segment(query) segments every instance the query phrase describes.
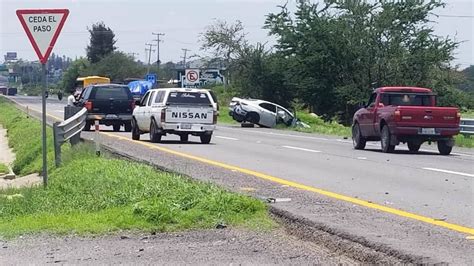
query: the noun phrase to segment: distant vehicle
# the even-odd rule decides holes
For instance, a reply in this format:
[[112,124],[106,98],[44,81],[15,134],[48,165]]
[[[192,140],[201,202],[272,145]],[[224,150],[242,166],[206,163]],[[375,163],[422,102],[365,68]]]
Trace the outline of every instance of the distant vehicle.
[[[274,127],[278,124],[283,124],[287,126],[296,126],[299,121],[289,110],[277,104],[263,100],[253,99],[242,99],[237,97],[233,97],[229,105],[229,114],[236,122],[243,123],[247,122],[258,125],[262,127]],[[306,127],[308,126],[302,123],[300,123]]]
[[213,99],[208,90],[200,89],[170,88],[172,89],[153,89],[148,91],[140,101],[136,103],[136,107],[133,112],[132,127],[132,139],[139,140],[141,134],[149,133],[151,142],[160,142],[162,137],[168,134],[172,134],[179,135],[182,142],[187,142],[190,135],[199,136],[202,143],[206,144],[210,143],[217,119],[217,111],[214,107]]
[[130,132],[131,130],[131,125],[132,113],[135,106],[135,102],[129,89],[126,85],[114,84],[100,84],[87,87],[84,89],[78,99],[77,106],[85,107],[88,111],[85,130],[90,130],[96,119],[100,123],[108,126],[112,125],[114,131],[120,131],[121,126],[124,126],[125,131]]
[[78,88],[81,90],[89,86],[99,84],[108,84],[110,83],[110,79],[106,77],[94,76],[87,76],[85,77],[78,77],[76,80],[76,88]]
[[7,95],[8,88],[5,86],[0,86],[0,94],[5,95]]
[[16,95],[18,92],[17,88],[13,87],[9,87],[11,88],[8,88],[7,93],[7,95],[12,96]]
[[132,94],[135,99],[141,99],[141,97],[143,97],[147,91],[153,88],[153,86],[152,82],[144,80],[135,80],[137,81],[132,81],[128,83],[128,86]]
[[443,155],[450,155],[454,142],[453,136],[457,135],[460,130],[460,113],[457,108],[449,107],[436,107],[436,96],[430,89],[413,87],[383,87],[375,90],[371,96],[367,105],[356,112],[353,118],[352,131],[353,144],[355,149],[364,149],[367,141],[381,141],[382,151],[387,153],[393,152],[395,148],[400,142],[407,143],[410,151],[415,152],[419,150],[422,143],[428,141],[436,141],[439,152]]

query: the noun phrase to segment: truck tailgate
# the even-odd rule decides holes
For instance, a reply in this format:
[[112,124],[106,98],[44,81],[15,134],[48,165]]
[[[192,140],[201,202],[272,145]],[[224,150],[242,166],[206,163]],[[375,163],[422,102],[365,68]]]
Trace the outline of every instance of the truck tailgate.
[[458,109],[450,107],[442,107],[420,106],[401,106],[397,108],[400,112],[400,122],[397,123],[398,126],[410,126],[440,128],[446,128],[457,127],[459,126]]
[[201,124],[213,124],[214,120],[213,115],[214,117],[214,112],[213,108],[208,106],[198,107],[176,106],[170,106],[166,109],[165,120],[168,123],[178,123]]

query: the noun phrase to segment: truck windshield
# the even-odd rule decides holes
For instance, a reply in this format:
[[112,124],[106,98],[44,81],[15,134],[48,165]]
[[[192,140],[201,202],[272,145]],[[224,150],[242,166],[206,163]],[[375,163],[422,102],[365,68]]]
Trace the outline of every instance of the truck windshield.
[[402,106],[434,106],[433,102],[435,99],[435,95],[431,94],[424,94],[404,93],[384,93],[381,100],[384,105],[389,106],[387,105]]
[[183,104],[190,105],[188,104],[206,105],[210,105],[211,103],[206,93],[198,92],[171,92],[168,98],[167,103],[172,104]]

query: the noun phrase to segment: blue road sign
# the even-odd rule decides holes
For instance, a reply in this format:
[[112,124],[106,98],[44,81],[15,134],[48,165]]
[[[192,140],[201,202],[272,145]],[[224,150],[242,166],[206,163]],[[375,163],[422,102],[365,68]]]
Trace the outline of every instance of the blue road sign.
[[157,74],[148,74],[145,76],[145,80],[149,81],[150,82],[154,85],[157,83]]

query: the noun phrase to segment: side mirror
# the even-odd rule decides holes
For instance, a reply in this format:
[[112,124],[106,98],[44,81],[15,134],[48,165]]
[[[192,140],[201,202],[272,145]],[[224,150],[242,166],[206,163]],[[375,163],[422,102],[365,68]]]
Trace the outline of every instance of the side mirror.
[[136,106],[140,106],[141,102],[140,100],[135,100],[135,104]]

